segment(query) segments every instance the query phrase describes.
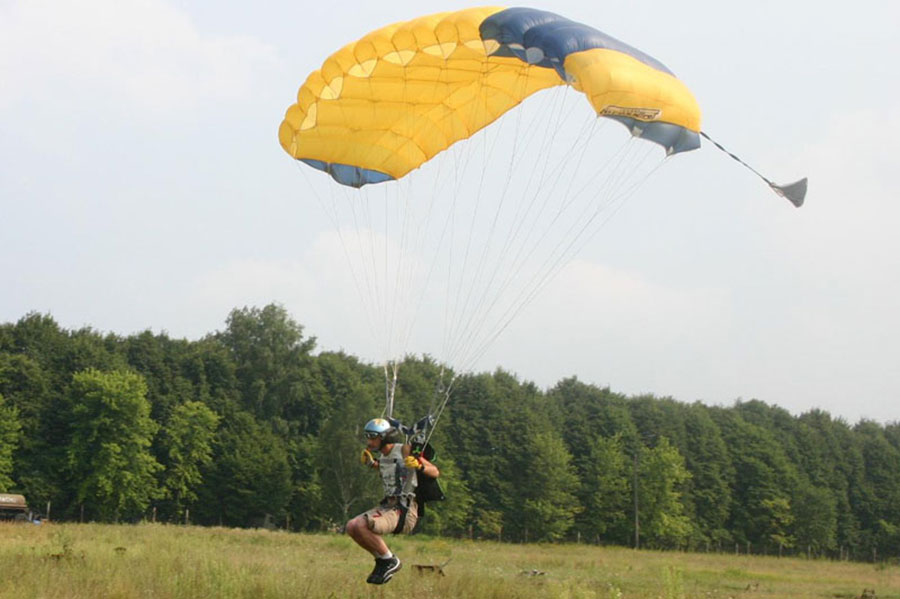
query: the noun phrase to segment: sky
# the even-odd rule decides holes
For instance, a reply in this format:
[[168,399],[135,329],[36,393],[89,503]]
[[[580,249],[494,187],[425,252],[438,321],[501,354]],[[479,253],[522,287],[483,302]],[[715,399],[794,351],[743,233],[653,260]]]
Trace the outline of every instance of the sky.
[[[479,372],[502,367],[545,388],[568,376],[630,395],[646,393],[726,406],[738,399],[758,399],[798,414],[819,408],[846,420],[900,421],[900,245],[896,140],[900,138],[900,76],[892,59],[900,54],[900,4],[861,0],[849,7],[802,0],[763,1],[740,5],[715,1],[649,2],[557,0],[545,8],[602,30],[663,61],[695,93],[703,111],[703,129],[771,179],[784,183],[809,176],[807,203],[800,210],[774,195],[759,179],[710,146],[671,158],[517,317],[473,366]],[[129,334],[147,329],[193,340],[220,329],[233,308],[279,303],[318,340],[318,350],[342,350],[371,361],[379,360],[330,223],[308,189],[328,183],[320,173],[303,174],[277,143],[277,128],[303,80],[332,52],[377,27],[428,13],[480,5],[469,2],[362,1],[225,3],[202,0],[0,0],[0,322],[14,322],[33,311],[52,315],[61,326]]]

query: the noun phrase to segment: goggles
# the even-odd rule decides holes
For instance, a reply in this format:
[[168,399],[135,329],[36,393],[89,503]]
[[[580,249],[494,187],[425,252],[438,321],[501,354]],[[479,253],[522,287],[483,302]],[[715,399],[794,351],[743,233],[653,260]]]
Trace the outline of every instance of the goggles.
[[383,435],[381,433],[366,431],[364,434],[366,439],[372,439],[379,438]]

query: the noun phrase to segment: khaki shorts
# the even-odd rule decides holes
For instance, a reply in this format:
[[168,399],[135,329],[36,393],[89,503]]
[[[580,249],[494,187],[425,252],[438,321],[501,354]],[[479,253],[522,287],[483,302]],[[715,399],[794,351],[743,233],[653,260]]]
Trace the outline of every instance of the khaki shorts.
[[[390,534],[394,532],[399,522],[401,514],[401,509],[396,500],[392,501],[389,500],[370,510],[361,515],[365,517],[369,529],[375,533],[381,535]],[[403,529],[399,532],[403,534],[409,534],[414,528],[418,518],[417,511],[417,505],[414,499],[411,499]]]

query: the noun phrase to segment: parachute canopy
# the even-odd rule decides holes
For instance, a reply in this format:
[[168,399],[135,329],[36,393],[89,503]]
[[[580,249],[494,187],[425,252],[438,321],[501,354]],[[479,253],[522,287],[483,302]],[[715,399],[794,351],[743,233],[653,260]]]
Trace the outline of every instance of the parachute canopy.
[[339,183],[353,187],[399,179],[459,141],[470,137],[539,90],[567,84],[583,93],[597,115],[621,121],[635,135],[660,144],[670,154],[699,148],[700,110],[692,93],[660,61],[591,27],[545,11],[526,8],[483,7],[431,15],[381,28],[335,52],[306,80],[280,126],[279,139],[283,148],[293,157],[330,174]]

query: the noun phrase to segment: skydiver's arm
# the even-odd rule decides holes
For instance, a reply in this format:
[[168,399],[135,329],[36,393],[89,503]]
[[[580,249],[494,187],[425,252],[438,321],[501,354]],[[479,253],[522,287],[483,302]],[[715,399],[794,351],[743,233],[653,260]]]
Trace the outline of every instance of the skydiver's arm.
[[[427,476],[432,478],[436,478],[440,476],[439,469],[422,455],[414,456],[419,465],[417,470]],[[411,456],[411,445],[405,444],[402,450],[404,458]]]
[[432,478],[437,478],[440,476],[440,472],[438,468],[432,463],[423,457],[420,456],[418,459],[421,465],[421,466],[419,471],[425,475]]

